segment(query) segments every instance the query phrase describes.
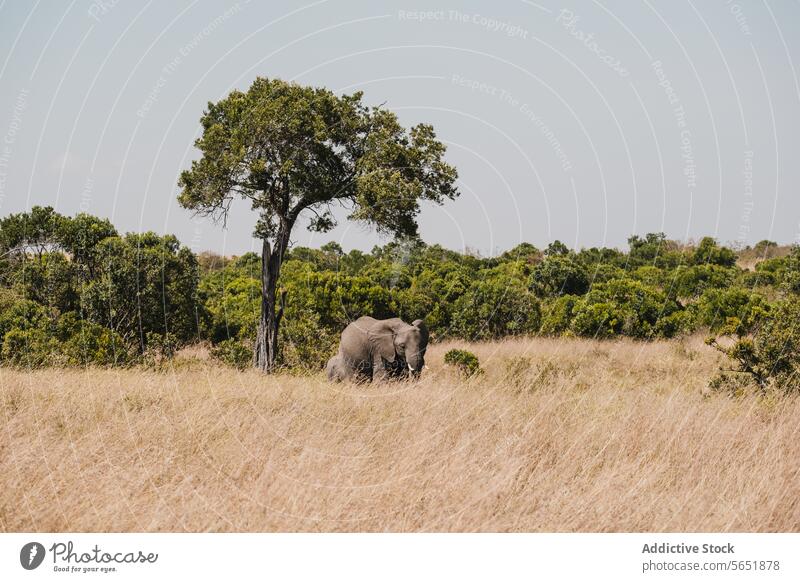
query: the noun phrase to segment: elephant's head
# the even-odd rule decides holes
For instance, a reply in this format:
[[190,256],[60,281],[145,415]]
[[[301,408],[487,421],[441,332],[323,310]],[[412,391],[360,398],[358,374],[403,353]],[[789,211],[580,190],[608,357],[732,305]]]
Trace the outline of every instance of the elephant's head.
[[415,377],[419,376],[425,364],[424,358],[427,347],[429,335],[424,320],[420,319],[416,320],[410,325],[396,318],[387,320],[379,321],[369,333],[369,337],[381,357],[392,364],[399,358],[406,363],[409,370]]

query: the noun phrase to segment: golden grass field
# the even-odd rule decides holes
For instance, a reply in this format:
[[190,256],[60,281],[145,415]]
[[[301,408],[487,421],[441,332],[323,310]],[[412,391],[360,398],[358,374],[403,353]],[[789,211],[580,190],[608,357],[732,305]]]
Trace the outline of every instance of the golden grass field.
[[26,372],[0,369],[2,404],[0,438],[0,529],[7,531],[800,531],[800,398],[729,397],[702,394],[721,359],[698,338],[651,343],[535,339],[463,346],[479,355],[486,374],[465,382],[442,364],[443,353],[456,344],[431,345],[427,359],[429,366],[420,382],[365,386],[328,384],[322,374],[303,377],[232,371],[185,354],[164,372],[133,370],[53,370]]

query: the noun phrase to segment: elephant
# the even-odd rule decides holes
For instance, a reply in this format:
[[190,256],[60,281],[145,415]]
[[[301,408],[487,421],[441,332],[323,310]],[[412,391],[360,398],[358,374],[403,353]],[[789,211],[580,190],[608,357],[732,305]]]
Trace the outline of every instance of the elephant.
[[419,319],[409,324],[398,318],[379,320],[368,316],[364,316],[349,324],[342,333],[338,354],[330,358],[325,369],[329,380],[334,381],[352,380],[361,381],[405,379],[411,376],[418,379],[425,364],[424,358],[427,347],[429,336],[424,320]]

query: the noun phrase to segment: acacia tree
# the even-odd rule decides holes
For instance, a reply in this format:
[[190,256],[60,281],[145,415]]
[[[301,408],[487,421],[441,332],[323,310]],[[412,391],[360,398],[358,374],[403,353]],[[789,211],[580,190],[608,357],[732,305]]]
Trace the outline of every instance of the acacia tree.
[[332,209],[337,204],[349,210],[348,219],[371,223],[380,232],[401,236],[416,236],[420,201],[444,202],[457,196],[455,168],[443,161],[445,146],[437,140],[432,126],[421,123],[407,130],[400,125],[395,114],[381,107],[368,107],[362,104],[362,92],[339,96],[324,88],[306,87],[276,79],[257,78],[246,92],[234,91],[218,103],[210,103],[201,120],[204,134],[194,143],[203,155],[180,175],[180,205],[224,222],[234,199],[247,199],[258,216],[254,236],[262,241],[261,312],[254,352],[254,365],[267,373],[273,369],[277,355],[278,330],[285,303],[285,292],[277,299],[277,283],[292,231],[301,216],[308,219],[308,228],[322,233],[336,226]]

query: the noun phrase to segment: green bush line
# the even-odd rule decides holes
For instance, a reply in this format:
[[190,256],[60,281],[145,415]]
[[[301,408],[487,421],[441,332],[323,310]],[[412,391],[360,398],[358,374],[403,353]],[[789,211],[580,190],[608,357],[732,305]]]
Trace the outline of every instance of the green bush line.
[[[290,249],[279,280],[287,299],[280,331],[280,365],[293,370],[318,370],[335,349],[340,331],[357,316],[425,318],[433,339],[491,340],[536,334],[610,339],[624,336],[640,340],[668,338],[701,330],[755,343],[749,353],[743,343],[731,355],[760,386],[772,379],[771,363],[790,381],[792,365],[757,352],[776,314],[786,314],[800,294],[800,249],[781,248],[768,240],[737,252],[707,237],[690,246],[668,240],[662,233],[630,237],[628,252],[612,248],[569,249],[557,240],[542,251],[525,242],[497,257],[482,257],[412,240],[395,241],[366,253],[356,250],[346,253],[334,242],[317,249],[301,247]],[[30,211],[0,219],[0,364],[25,367],[85,365],[115,366],[166,361],[182,346],[199,341],[211,342],[213,357],[232,366],[248,367],[260,308],[260,258],[252,252],[230,259],[209,253],[195,254],[171,235],[118,233],[109,221],[84,214],[66,218],[49,208],[35,207]],[[737,258],[755,265],[751,270],[737,266]]]

